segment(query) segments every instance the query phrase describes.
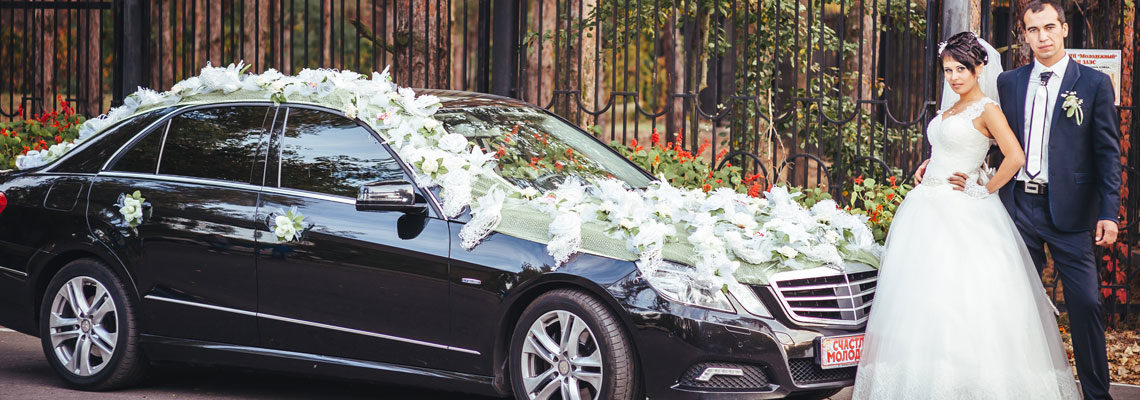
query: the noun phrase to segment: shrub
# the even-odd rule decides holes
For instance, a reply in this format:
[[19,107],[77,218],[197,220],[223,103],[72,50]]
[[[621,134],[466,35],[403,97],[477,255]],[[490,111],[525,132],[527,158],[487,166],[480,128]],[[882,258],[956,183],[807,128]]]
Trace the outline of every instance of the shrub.
[[8,169],[15,168],[15,161],[18,156],[34,150],[46,149],[55,144],[78,139],[78,127],[84,122],[85,118],[75,112],[68,103],[64,101],[62,96],[57,96],[58,110],[36,114],[29,118],[25,117],[25,111],[22,105],[17,109],[18,119],[7,122],[0,122],[0,169]]
[[[909,184],[899,185],[897,177],[891,175],[885,183],[880,183],[873,179],[860,177],[854,179],[849,186],[844,189],[843,196],[851,199],[845,209],[853,214],[864,215],[868,217],[868,223],[872,230],[876,241],[884,242],[896,211],[905,196],[913,187]],[[802,189],[803,195],[800,199],[806,207],[810,207],[820,200],[833,198],[830,194],[818,188]]]
[[771,187],[763,184],[760,174],[744,177],[740,167],[727,163],[721,169],[715,169],[714,165],[722,160],[727,152],[727,148],[718,153],[711,164],[699,156],[711,146],[707,138],[695,153],[683,149],[683,136],[678,134],[675,142],[662,142],[658,133],[654,128],[648,149],[634,140],[628,145],[615,141],[609,145],[625,157],[657,177],[664,177],[673,187],[700,188],[706,192],[719,188],[726,187],[756,197]]

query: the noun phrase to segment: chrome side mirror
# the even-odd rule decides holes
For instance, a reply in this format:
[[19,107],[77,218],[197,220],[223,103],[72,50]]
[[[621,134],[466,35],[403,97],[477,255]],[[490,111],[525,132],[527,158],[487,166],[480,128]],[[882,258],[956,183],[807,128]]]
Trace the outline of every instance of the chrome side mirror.
[[412,213],[425,213],[427,209],[427,203],[421,196],[417,194],[412,183],[402,180],[389,180],[366,183],[360,187],[355,203],[357,210],[400,211]]

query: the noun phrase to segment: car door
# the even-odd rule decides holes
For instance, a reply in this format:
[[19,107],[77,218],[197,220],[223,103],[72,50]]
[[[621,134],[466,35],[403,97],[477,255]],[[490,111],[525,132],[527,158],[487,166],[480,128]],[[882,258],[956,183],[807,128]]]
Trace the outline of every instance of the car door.
[[[360,185],[370,182],[399,179],[411,181],[401,164],[370,130],[343,116],[316,109],[291,106],[277,123],[283,129],[275,130],[265,189],[258,205],[258,267],[260,324],[264,347],[293,351],[423,367],[439,366],[454,350],[445,341],[448,335],[448,260],[449,236],[448,224],[436,216],[434,209],[422,214],[393,211],[358,211],[354,203]],[[299,238],[281,243],[271,227],[276,216],[293,211],[304,218]]]
[[[269,137],[264,125],[272,119],[275,107],[236,105],[193,109],[174,116],[128,144],[97,177],[91,194],[90,213],[94,234],[119,249],[117,253],[124,256],[141,295],[145,332],[152,335],[256,346],[256,271],[254,261],[254,214],[263,174],[264,154]],[[142,221],[132,227],[119,210],[123,198],[137,191],[145,199]]]

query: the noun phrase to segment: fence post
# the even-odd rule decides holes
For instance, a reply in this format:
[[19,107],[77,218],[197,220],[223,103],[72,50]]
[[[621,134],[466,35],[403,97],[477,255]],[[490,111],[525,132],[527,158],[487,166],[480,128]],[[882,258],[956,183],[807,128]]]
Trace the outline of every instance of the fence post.
[[518,24],[518,0],[495,0],[493,9],[494,15],[492,22],[493,35],[492,82],[491,93],[509,97],[515,97],[515,80],[518,64],[517,60],[518,54],[517,50],[518,38],[517,28]]
[[149,59],[146,53],[148,26],[146,19],[147,13],[145,8],[148,2],[141,0],[116,0],[114,4],[114,44],[113,55],[112,102],[113,106],[121,105],[126,96],[136,91],[138,87],[146,85],[149,68]]

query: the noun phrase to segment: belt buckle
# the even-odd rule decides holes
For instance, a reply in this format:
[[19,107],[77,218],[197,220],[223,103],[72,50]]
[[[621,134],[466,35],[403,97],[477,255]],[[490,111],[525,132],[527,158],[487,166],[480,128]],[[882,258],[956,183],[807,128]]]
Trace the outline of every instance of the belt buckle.
[[1024,192],[1031,194],[1042,194],[1043,185],[1036,182],[1029,181],[1024,183]]

